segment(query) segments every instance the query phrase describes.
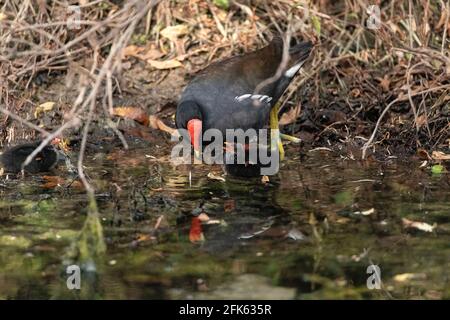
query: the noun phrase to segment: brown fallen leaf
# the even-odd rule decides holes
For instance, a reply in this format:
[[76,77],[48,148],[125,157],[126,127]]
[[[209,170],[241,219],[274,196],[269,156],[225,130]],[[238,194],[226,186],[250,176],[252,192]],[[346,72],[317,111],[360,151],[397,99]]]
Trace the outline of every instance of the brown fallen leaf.
[[123,49],[122,54],[124,58],[130,57],[134,57],[144,61],[149,60],[153,60],[161,58],[165,54],[153,46],[151,47],[146,51],[145,52],[146,48],[137,46],[135,45],[131,45]]
[[227,180],[221,176],[217,175],[212,172],[209,172],[207,176],[209,179],[219,181],[224,182]]
[[351,90],[350,95],[354,98],[356,98],[360,96],[361,94],[361,90],[359,88],[355,88]]
[[150,60],[155,60],[160,58],[165,55],[164,53],[159,50],[155,48],[150,48],[149,50],[141,55],[138,55],[137,58],[138,58],[145,61]]
[[420,159],[427,160],[431,160],[431,156],[429,154],[425,149],[420,148],[418,149],[417,150],[417,155],[418,155]]
[[117,116],[131,119],[136,121],[146,126],[148,126],[149,122],[149,118],[147,113],[142,109],[137,107],[128,106],[124,106],[122,107],[115,107],[113,110],[113,115]]
[[149,59],[147,60],[146,60],[152,67],[160,70],[177,68],[183,66],[183,64],[179,61],[175,59],[173,59],[162,61]]
[[174,41],[179,37],[185,35],[189,32],[189,30],[187,26],[183,24],[173,26],[169,26],[163,29],[160,33],[163,37],[167,38],[172,41]]
[[407,228],[414,228],[423,231],[427,232],[431,232],[436,228],[436,224],[432,225],[429,224],[424,222],[413,221],[406,218],[402,218],[403,225]]
[[138,235],[135,241],[135,243],[139,243],[144,242],[156,240],[156,237],[152,235],[148,234],[142,234]]
[[62,178],[58,176],[48,176],[47,175],[43,176],[43,178],[46,182],[42,185],[42,188],[47,189],[53,189],[60,185],[64,184],[65,180]]
[[396,282],[405,282],[413,280],[424,280],[427,278],[425,273],[405,273],[401,274],[398,274],[393,277],[393,280]]
[[136,57],[140,57],[140,53],[144,51],[145,49],[144,47],[140,47],[135,45],[131,45],[126,47],[122,50],[122,54],[124,58],[130,56]]
[[168,126],[158,117],[154,115],[152,115],[148,117],[149,125],[151,128],[160,130],[168,133],[172,135],[177,135],[177,129],[172,128]]
[[418,116],[416,120],[417,126],[420,128],[424,126],[427,122],[428,119],[426,115],[425,114],[421,114],[423,115]]
[[362,211],[359,211],[353,212],[353,214],[358,215],[362,215],[366,216],[370,215],[375,212],[375,209],[373,208],[370,209]]
[[84,187],[80,180],[76,180],[72,181],[68,181],[63,178],[59,176],[51,176],[45,175],[42,177],[46,182],[40,186],[42,187],[42,188],[50,190],[60,186],[68,187],[76,189],[84,189]]
[[279,119],[279,124],[281,125],[285,125],[290,124],[295,122],[300,114],[301,108],[301,106],[300,105],[296,105],[298,106],[294,107],[287,112],[282,115],[280,121]]
[[390,88],[390,84],[391,82],[388,76],[386,75],[382,78],[378,78],[376,79],[380,82],[379,84],[383,91],[384,92],[389,92]]
[[[435,31],[439,31],[440,29],[444,27],[447,21],[447,10],[445,10],[445,3],[441,11],[441,15],[438,22],[437,23],[435,27]],[[448,28],[449,28],[448,24],[447,27]]]
[[435,160],[450,160],[450,154],[447,154],[443,152],[439,151],[433,151],[431,157]]
[[55,105],[55,102],[53,102],[49,101],[41,104],[37,107],[34,113],[34,117],[37,119],[41,114],[52,110]]

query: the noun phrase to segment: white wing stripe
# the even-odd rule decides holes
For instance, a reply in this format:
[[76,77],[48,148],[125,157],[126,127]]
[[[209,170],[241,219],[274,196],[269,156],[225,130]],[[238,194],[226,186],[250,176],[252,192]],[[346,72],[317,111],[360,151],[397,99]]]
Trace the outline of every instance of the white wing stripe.
[[285,74],[286,77],[291,78],[295,75],[302,66],[303,65],[305,61],[303,61],[293,66],[286,71]]
[[261,102],[265,102],[267,103],[271,101],[272,99],[273,98],[266,95],[262,95],[256,94],[258,95],[247,94],[243,94],[245,95],[237,96],[236,95],[235,100],[239,102],[242,102],[247,99],[255,100],[259,100]]

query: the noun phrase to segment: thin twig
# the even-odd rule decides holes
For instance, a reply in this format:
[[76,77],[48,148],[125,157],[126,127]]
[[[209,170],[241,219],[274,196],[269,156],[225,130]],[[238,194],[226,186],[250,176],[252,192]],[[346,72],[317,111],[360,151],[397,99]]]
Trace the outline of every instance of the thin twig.
[[[378,119],[378,120],[370,138],[369,139],[364,145],[362,148],[362,159],[365,159],[367,150],[372,144],[373,141],[380,125],[381,121],[384,116],[394,104],[398,102],[405,101],[410,98],[408,97],[410,96],[406,97],[402,96],[397,98],[389,103],[385,108]],[[420,91],[415,92],[411,92],[410,97],[414,96],[419,95],[430,92],[450,88],[450,85],[442,85],[440,86],[439,86]]]
[[42,128],[15,114],[11,112],[7,109],[4,107],[0,107],[0,112],[25,125],[39,132],[43,135],[46,136],[50,135],[50,133],[46,130]]
[[[280,79],[284,72],[286,68],[289,61],[289,49],[292,32],[290,25],[288,25],[286,34],[284,39],[283,40],[283,48],[282,59],[279,65],[275,74],[259,83],[256,87],[253,94],[258,94],[264,87],[273,83]],[[258,100],[253,100],[256,101]]]

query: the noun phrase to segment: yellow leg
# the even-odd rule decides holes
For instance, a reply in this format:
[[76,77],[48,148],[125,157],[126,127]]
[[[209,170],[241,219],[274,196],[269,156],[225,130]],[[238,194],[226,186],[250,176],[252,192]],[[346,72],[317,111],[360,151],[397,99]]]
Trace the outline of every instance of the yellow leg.
[[300,143],[301,141],[302,140],[298,138],[290,135],[284,134],[280,134],[280,138],[286,140],[290,141],[294,143]]
[[[270,113],[269,121],[270,123],[270,127],[272,130],[276,130],[277,136],[276,141],[280,155],[280,160],[284,160],[284,153],[285,155],[284,149],[279,133],[279,125],[278,114],[280,103],[276,103],[274,107],[272,109]],[[275,146],[273,145],[272,144],[271,149],[271,150],[275,150]]]

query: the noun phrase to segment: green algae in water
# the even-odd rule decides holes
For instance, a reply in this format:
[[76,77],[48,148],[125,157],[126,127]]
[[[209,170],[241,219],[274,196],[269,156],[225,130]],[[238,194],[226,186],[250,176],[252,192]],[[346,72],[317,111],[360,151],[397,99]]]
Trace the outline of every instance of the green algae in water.
[[[96,202],[87,202],[84,194],[68,195],[40,190],[35,185],[17,200],[12,187],[2,193],[0,223],[0,272],[5,280],[0,288],[0,298],[131,299],[155,299],[215,297],[220,298],[241,297],[251,290],[252,281],[273,298],[320,299],[387,299],[387,294],[366,288],[367,266],[372,262],[379,265],[386,290],[394,298],[444,299],[450,295],[446,280],[449,275],[450,192],[443,173],[438,179],[425,170],[411,170],[415,165],[383,164],[384,175],[380,177],[377,163],[361,167],[359,163],[327,158],[316,158],[312,155],[299,162],[291,161],[272,185],[261,185],[258,179],[254,181],[229,178],[223,184],[206,179],[209,167],[200,166],[194,169],[192,188],[187,181],[188,172],[161,163],[161,179],[157,184],[145,161],[134,168],[107,163],[88,162],[97,190]],[[203,207],[211,221],[224,221],[227,226],[205,222],[201,225],[205,240],[202,244],[192,244],[189,239],[192,209]],[[79,264],[83,267],[81,292],[67,291],[65,266],[69,264]],[[402,217],[437,225],[436,232],[428,233],[403,228]],[[396,276],[407,273],[416,274],[424,273],[425,277],[406,283],[399,283]],[[287,234],[294,229],[305,235],[304,239],[290,239]],[[374,207],[373,213],[363,217],[351,214]],[[135,209],[147,218],[140,220],[131,219]],[[117,184],[122,191],[111,197],[113,183]],[[148,153],[148,149],[138,149],[129,155]],[[25,190],[28,180],[16,182]],[[154,225],[162,215],[162,222],[156,230]],[[147,200],[132,198],[142,193]],[[101,171],[108,171],[108,178],[102,178]],[[87,272],[89,266],[95,267],[94,272]],[[261,228],[268,225],[268,229],[260,233]],[[248,234],[255,235],[249,238],[241,237]]]

